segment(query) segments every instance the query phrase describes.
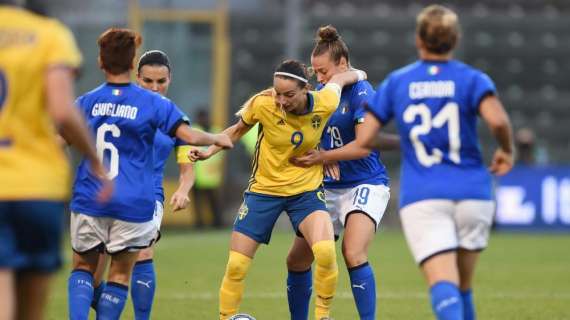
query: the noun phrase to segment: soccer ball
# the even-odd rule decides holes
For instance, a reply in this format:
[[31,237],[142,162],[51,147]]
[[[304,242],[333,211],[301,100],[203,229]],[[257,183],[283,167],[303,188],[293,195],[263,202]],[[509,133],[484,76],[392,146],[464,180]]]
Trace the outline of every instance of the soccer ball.
[[256,320],[255,318],[250,315],[246,314],[236,314],[229,318],[228,320]]

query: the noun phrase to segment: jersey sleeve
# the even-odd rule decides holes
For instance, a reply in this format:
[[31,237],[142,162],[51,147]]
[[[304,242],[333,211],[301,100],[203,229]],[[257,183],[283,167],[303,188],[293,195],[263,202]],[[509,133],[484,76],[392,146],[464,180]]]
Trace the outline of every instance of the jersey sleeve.
[[314,105],[325,109],[326,111],[331,113],[335,111],[338,106],[340,102],[341,93],[341,89],[339,85],[333,83],[329,83],[322,88],[318,91],[312,91],[311,93],[315,100]]
[[389,77],[379,85],[378,89],[372,97],[366,104],[366,110],[375,116],[381,123],[386,124],[392,119],[393,115],[393,106],[392,102],[390,98],[390,83],[391,81]]
[[497,91],[495,85],[491,79],[486,73],[478,72],[474,79],[472,94],[472,99],[470,102],[470,104],[475,111],[478,111],[481,102],[483,98],[490,94],[495,95]]
[[184,144],[186,145],[176,145],[175,148],[176,156],[176,160],[178,164],[189,163],[191,163],[190,159],[188,158],[188,154],[192,148],[190,145]]
[[375,93],[372,87],[368,81],[359,81],[357,87],[353,91],[351,99],[351,103],[354,106],[355,110],[353,114],[353,119],[354,123],[362,123],[366,112],[365,106],[368,101]]
[[44,55],[44,61],[46,67],[58,65],[67,66],[73,68],[77,68],[80,66],[82,59],[81,55],[74,38],[70,30],[62,24],[53,19],[48,26],[49,26],[46,31],[46,45]]
[[259,122],[259,116],[257,112],[255,112],[259,109],[255,107],[256,98],[259,96],[257,94],[249,99],[244,103],[240,109],[236,114],[246,125],[251,126],[252,126]]
[[176,129],[182,124],[187,122],[189,120],[182,112],[174,103],[167,99],[163,97],[157,97],[158,105],[156,106],[157,110],[156,113],[157,127],[163,132],[171,136],[175,136]]

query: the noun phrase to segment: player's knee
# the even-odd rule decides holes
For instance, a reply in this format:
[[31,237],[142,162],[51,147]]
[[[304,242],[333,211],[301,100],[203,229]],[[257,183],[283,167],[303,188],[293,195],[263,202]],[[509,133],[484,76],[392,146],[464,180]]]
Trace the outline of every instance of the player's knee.
[[343,256],[347,266],[352,267],[360,265],[366,262],[368,258],[367,255],[366,251],[360,248],[358,248],[347,246],[343,246],[342,251]]
[[231,280],[236,281],[240,281],[244,279],[248,271],[252,259],[240,253],[234,251],[230,251],[229,259],[226,270],[226,276]]
[[287,269],[293,271],[303,271],[309,269],[314,259],[312,255],[289,253],[289,254],[286,259]]
[[330,268],[332,266],[336,266],[336,254],[334,242],[333,240],[323,240],[325,241],[320,241],[316,243],[312,246],[312,249],[317,265],[324,267]]

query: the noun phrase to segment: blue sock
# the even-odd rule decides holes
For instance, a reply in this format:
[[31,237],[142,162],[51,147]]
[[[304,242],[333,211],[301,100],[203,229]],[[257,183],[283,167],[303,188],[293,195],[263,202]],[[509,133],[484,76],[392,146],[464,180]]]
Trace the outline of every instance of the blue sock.
[[448,281],[439,281],[432,286],[430,290],[431,298],[432,308],[438,320],[463,320],[463,305],[458,286]]
[[475,320],[476,318],[475,306],[474,305],[473,298],[472,289],[468,289],[465,291],[461,291],[461,295],[463,303],[463,319],[466,320]]
[[104,290],[101,295],[99,302],[97,306],[97,320],[118,320],[124,308],[128,293],[128,287],[124,285],[118,283],[112,282],[107,282]]
[[101,295],[104,290],[106,283],[105,281],[101,281],[101,283],[96,287],[94,289],[93,299],[91,303],[91,307],[95,310],[96,310],[97,305]]
[[287,294],[289,306],[289,310],[291,315],[291,320],[307,320],[308,318],[310,298],[312,293],[312,273],[310,267],[308,270],[300,272],[290,271],[288,272],[287,283]]
[[133,301],[134,312],[136,320],[145,320],[150,319],[150,315],[156,286],[156,277],[154,269],[153,259],[146,260],[137,262],[134,267],[131,279],[131,297]]
[[352,290],[358,312],[361,320],[375,320],[376,302],[376,289],[374,275],[373,271],[368,262],[366,262],[356,267],[348,268]]
[[70,320],[84,320],[88,319],[90,305],[93,298],[93,294],[94,290],[93,285],[93,275],[89,272],[84,270],[76,269],[72,271],[68,280],[68,308]]

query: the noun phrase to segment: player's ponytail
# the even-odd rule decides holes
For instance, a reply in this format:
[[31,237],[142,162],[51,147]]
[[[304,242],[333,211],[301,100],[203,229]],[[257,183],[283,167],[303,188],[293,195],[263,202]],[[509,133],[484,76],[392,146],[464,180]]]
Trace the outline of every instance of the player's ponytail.
[[317,32],[317,36],[315,40],[315,45],[312,52],[312,56],[319,56],[327,52],[329,53],[330,57],[334,63],[338,65],[342,57],[346,58],[347,65],[349,62],[349,54],[347,45],[345,43],[335,27],[331,25],[327,25],[319,28]]

